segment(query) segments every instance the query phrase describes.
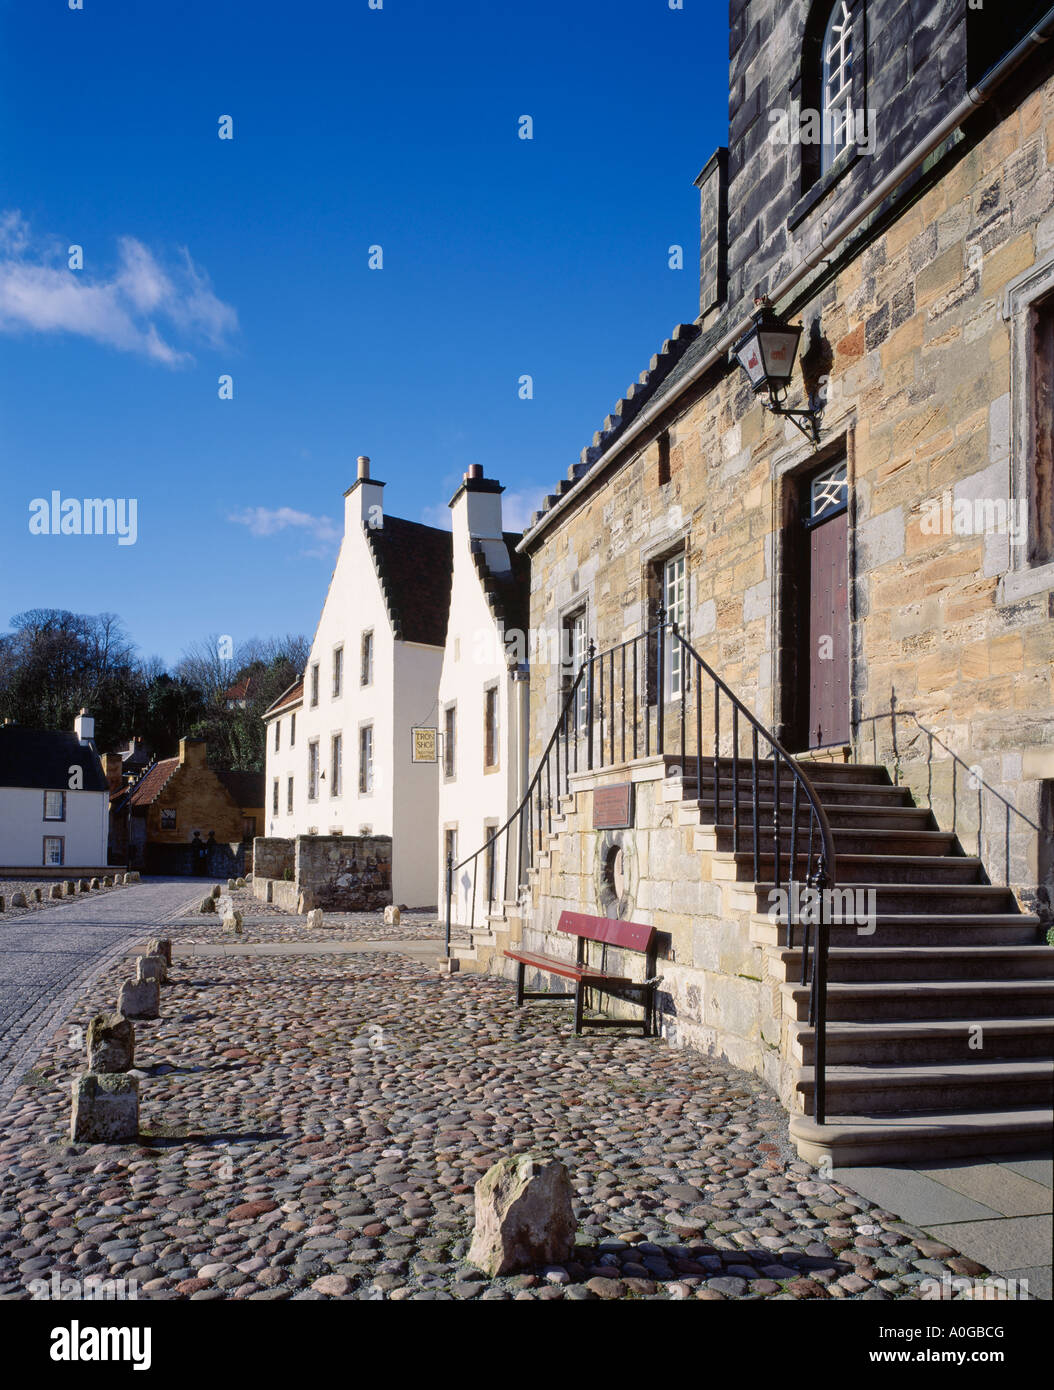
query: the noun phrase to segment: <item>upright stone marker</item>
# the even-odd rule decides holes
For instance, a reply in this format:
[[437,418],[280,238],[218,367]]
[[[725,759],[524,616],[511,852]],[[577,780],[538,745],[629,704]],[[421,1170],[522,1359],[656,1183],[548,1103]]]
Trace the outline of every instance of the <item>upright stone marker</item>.
[[321,930],[324,925],[324,915],[322,909],[314,908],[307,913],[306,926],[307,930]]
[[172,964],[172,944],[170,938],[154,938],[148,944],[146,955],[161,955],[170,968]]
[[542,1266],[562,1264],[572,1255],[577,1224],[572,1205],[572,1191],[567,1168],[557,1160],[542,1160],[524,1154],[499,1159],[475,1185],[475,1225],[473,1239],[467,1257],[468,1263],[495,1277]]
[[148,955],[137,958],[137,982],[148,981],[155,981],[160,985],[165,983],[167,978],[167,967],[164,958],[159,955]]
[[160,984],[155,980],[137,980],[125,980],[121,987],[118,1000],[118,1012],[129,1018],[158,1018],[160,1011]]
[[25,907],[28,905],[24,892],[16,891],[11,894],[11,908]]
[[88,1065],[90,1073],[120,1073],[129,1071],[134,1064],[135,1034],[133,1024],[119,1013],[102,1013],[95,1016],[89,1024],[87,1038]]
[[86,1073],[74,1079],[72,1086],[72,1109],[70,1137],[74,1143],[129,1142],[138,1139],[138,1078],[125,1074],[102,1074]]

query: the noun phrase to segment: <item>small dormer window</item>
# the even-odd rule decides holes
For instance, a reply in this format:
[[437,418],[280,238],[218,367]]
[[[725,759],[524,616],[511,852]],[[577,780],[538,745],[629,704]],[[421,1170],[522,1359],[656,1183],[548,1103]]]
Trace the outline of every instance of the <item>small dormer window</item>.
[[849,142],[852,129],[852,83],[853,49],[852,18],[847,0],[836,0],[827,24],[822,49],[821,106],[822,140],[820,173],[826,173]]

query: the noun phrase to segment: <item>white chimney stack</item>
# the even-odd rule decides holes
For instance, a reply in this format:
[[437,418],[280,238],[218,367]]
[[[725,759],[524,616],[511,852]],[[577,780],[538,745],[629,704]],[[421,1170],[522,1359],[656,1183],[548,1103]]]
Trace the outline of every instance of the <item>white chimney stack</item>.
[[345,534],[361,529],[364,524],[375,530],[383,527],[383,482],[370,478],[370,457],[363,455],[357,458],[357,479],[345,493]]
[[94,741],[94,718],[89,715],[83,707],[74,719],[74,732],[81,743]]

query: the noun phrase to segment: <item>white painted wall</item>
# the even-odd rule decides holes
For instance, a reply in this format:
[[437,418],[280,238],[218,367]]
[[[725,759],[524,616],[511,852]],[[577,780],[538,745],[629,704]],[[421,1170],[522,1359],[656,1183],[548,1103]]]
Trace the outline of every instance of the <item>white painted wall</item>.
[[[489,566],[497,573],[510,567],[510,559],[502,534],[500,494],[460,489],[451,503],[453,538],[453,578],[450,617],[439,685],[438,726],[445,729],[445,707],[457,702],[455,776],[447,780],[440,761],[438,831],[438,897],[441,913],[445,912],[445,830],[452,825],[458,829],[457,854],[460,860],[482,847],[488,835],[487,823],[504,824],[522,795],[521,685],[509,676],[500,629],[487,602],[470,550],[471,539],[483,540]],[[492,681],[497,681],[499,709],[499,769],[489,773],[484,770],[484,691]],[[452,920],[458,923],[469,922],[472,902],[472,870],[467,866],[456,875]],[[484,922],[487,887],[485,859],[479,856],[474,916],[477,926]],[[495,897],[500,904],[505,866],[505,837],[498,843],[495,864]],[[510,848],[513,864],[508,881],[510,893],[515,891],[514,877],[516,853],[514,836]]]
[[[410,722],[425,722],[434,711],[442,651],[394,640],[373,560],[362,526],[364,520],[383,522],[382,485],[365,479],[352,487],[345,497],[345,533],[305,670],[303,704],[296,712],[296,743],[289,747],[290,712],[267,720],[266,797],[266,834],[287,837],[308,833],[356,835],[366,825],[370,833],[393,836],[393,899],[413,907],[435,905],[435,827],[438,767],[411,763]],[[364,722],[373,724],[373,789],[359,792],[359,729]],[[308,745],[317,738],[321,770],[318,799],[308,800]],[[343,739],[343,779],[340,796],[333,796],[331,738],[339,732]],[[367,687],[360,684],[362,635],[373,630],[373,680]],[[332,696],[333,649],[344,643],[343,687],[340,697]],[[311,666],[319,664],[318,706],[311,706]],[[293,814],[286,812],[286,778],[294,776]],[[272,813],[273,778],[279,778],[279,814]],[[279,750],[274,749],[274,723],[280,723]]]
[[42,789],[0,787],[0,865],[7,867],[43,868],[43,840],[45,836],[64,836],[64,865],[71,867],[101,867],[107,864],[109,799],[107,791],[66,791],[66,818],[63,822],[43,819],[44,793]]

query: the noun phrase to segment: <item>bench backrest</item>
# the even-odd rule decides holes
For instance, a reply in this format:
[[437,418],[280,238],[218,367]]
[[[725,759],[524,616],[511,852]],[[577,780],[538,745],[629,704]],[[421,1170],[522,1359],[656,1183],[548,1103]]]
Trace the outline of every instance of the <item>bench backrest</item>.
[[563,933],[619,947],[646,953],[652,949],[655,932],[655,927],[604,917],[596,917],[564,910],[559,918],[558,930]]

